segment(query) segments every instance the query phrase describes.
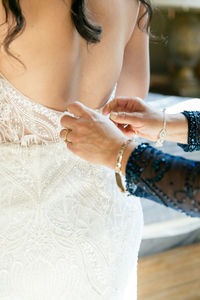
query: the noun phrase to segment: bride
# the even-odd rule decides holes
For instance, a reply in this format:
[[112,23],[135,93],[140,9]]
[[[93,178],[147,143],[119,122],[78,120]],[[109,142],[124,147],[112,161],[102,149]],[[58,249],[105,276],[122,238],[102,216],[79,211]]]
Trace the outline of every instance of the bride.
[[136,267],[143,223],[141,207],[139,199],[125,196],[116,188],[115,179],[111,170],[85,162],[68,151],[59,135],[61,129],[60,118],[68,105],[77,99],[93,109],[99,109],[116,95],[135,96],[145,98],[148,91],[149,79],[148,26],[152,11],[148,0],[52,0],[48,1],[32,0],[1,0],[0,5],[0,39],[1,43],[0,68],[0,205],[0,300],[122,300],[136,299],[137,285]]

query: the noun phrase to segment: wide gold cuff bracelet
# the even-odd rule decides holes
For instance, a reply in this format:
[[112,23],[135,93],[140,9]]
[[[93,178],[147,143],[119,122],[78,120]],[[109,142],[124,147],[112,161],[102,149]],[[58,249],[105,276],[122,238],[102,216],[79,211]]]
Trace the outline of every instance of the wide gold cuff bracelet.
[[117,185],[122,193],[125,193],[126,191],[125,187],[123,186],[122,179],[122,161],[124,153],[128,145],[132,140],[127,140],[127,141],[123,143],[117,155],[115,170],[115,176]]

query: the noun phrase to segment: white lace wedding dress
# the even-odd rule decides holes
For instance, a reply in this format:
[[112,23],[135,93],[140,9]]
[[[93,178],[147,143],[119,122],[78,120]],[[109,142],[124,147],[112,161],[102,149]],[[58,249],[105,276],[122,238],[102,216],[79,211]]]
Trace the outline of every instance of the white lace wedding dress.
[[107,168],[93,165],[78,158],[69,151],[59,136],[61,112],[44,107],[28,98],[10,84],[2,74],[0,80],[0,250],[0,300],[131,300],[136,299],[136,280],[137,258],[143,222],[140,201],[136,198],[124,196],[118,189],[116,185],[113,171]]

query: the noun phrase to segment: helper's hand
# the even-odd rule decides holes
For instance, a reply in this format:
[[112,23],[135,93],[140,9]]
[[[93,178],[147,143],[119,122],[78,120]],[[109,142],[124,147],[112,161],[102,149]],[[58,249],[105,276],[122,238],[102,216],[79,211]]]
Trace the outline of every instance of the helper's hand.
[[163,113],[154,109],[150,106],[145,103],[142,99],[136,98],[121,98],[123,97],[115,99],[109,103],[104,107],[103,114],[106,115],[110,113],[110,118],[117,126],[123,133],[129,137],[133,137],[135,135],[145,138],[149,140],[154,141],[158,140],[160,131],[163,127]]
[[[68,148],[75,154],[88,161],[97,164],[101,164],[115,169],[115,165],[118,151],[119,151],[122,145],[127,139],[119,129],[106,117],[88,108],[79,102],[75,102],[67,107],[68,112],[76,116],[74,117],[66,115],[61,118],[61,124],[65,129],[62,130],[60,134],[61,138],[65,140]],[[134,148],[134,145],[129,145],[129,153],[127,149],[127,156],[126,161]]]

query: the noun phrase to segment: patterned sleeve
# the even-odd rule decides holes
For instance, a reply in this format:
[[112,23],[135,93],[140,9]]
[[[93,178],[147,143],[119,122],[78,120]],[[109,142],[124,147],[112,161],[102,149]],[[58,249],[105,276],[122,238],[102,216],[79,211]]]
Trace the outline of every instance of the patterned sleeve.
[[150,199],[159,203],[183,212],[191,216],[200,217],[200,162],[189,160],[179,157],[169,155],[159,151],[147,144],[141,144],[132,153],[128,161],[126,169],[126,187],[128,192],[136,196]]
[[188,143],[187,145],[181,144],[177,144],[186,152],[200,151],[200,112],[198,111],[185,111],[181,114],[184,114],[188,121]]

